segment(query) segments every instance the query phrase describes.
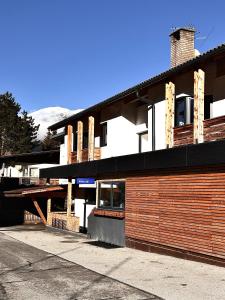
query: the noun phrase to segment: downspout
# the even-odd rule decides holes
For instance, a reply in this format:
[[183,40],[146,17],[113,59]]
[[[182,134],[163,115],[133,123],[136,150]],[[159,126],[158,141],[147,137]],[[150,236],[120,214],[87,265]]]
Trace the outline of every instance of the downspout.
[[155,151],[155,104],[152,104],[152,151]]

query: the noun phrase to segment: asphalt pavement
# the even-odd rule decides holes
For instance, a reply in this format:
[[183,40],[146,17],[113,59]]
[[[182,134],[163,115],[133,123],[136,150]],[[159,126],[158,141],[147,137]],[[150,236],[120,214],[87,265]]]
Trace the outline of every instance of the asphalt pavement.
[[161,298],[128,285],[88,269],[82,266],[59,257],[26,244],[4,234],[0,233],[0,300],[23,300],[30,299],[34,300],[38,299],[42,300],[61,299],[94,299],[102,299],[106,300],[113,299],[132,299],[148,300],[153,299],[157,300]]

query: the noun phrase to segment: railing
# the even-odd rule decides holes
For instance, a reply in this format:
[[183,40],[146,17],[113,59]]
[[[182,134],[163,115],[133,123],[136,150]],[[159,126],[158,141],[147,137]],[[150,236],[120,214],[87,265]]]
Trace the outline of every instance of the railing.
[[210,141],[214,141],[222,139],[225,139],[225,116],[215,117],[217,118],[208,119],[204,120],[204,141],[206,142]]
[[[94,151],[94,160],[98,160],[101,159],[101,148],[99,147],[100,148],[95,148]],[[82,152],[82,162],[87,161],[88,161],[88,149],[83,149]],[[72,154],[71,159],[72,163],[76,163],[78,162],[77,159],[77,152],[72,152]]]
[[193,142],[193,124],[187,124],[187,125],[176,127],[174,129],[174,145],[175,147],[178,146],[190,144],[194,143]]

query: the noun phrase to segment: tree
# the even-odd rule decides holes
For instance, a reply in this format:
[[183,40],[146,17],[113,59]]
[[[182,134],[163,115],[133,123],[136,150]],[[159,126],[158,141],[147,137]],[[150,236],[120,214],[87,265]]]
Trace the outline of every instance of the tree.
[[42,150],[46,151],[49,150],[55,150],[59,148],[60,142],[57,141],[52,138],[56,133],[55,131],[51,132],[49,129],[46,135],[46,136],[42,142]]
[[21,106],[15,100],[11,93],[7,93],[0,95],[0,155],[14,154],[19,153],[27,152],[31,152],[33,147],[38,143],[36,139],[39,126],[35,126],[33,118],[28,116],[26,111],[21,112]]

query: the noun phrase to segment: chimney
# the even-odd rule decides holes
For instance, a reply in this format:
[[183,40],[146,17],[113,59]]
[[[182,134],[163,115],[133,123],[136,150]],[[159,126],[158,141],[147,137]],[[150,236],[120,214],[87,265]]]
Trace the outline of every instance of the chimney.
[[183,27],[185,28],[178,28],[173,31],[170,35],[171,43],[171,66],[172,68],[177,66],[195,57],[195,50],[194,45],[195,29],[186,27],[188,28]]

